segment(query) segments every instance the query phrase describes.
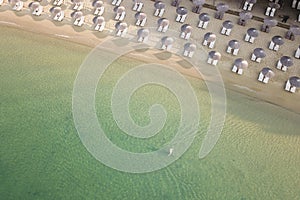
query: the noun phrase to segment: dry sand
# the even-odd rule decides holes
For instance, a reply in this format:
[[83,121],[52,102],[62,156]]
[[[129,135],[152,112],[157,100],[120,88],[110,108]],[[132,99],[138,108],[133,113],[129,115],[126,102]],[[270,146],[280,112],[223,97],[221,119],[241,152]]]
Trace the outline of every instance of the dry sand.
[[[294,66],[286,72],[282,72],[274,68],[277,61],[281,56],[286,55],[293,57],[295,51],[300,43],[299,37],[294,41],[285,40],[285,44],[276,52],[267,49],[270,39],[275,35],[279,35],[283,36],[287,30],[278,27],[274,27],[269,34],[261,32],[256,41],[252,44],[243,41],[243,38],[248,28],[253,27],[259,29],[262,23],[252,20],[244,27],[235,24],[231,36],[226,36],[219,34],[223,20],[218,20],[213,18],[215,11],[205,8],[201,11],[211,14],[211,22],[206,30],[196,28],[198,21],[198,15],[190,12],[185,23],[189,23],[195,27],[191,39],[201,42],[205,33],[209,32],[213,32],[217,34],[217,41],[214,50],[221,52],[222,58],[217,67],[221,73],[225,83],[226,87],[242,93],[286,108],[295,112],[300,113],[300,95],[298,91],[294,94],[284,91],[284,85],[288,77],[295,75],[300,76],[300,60],[294,57]],[[27,1],[22,12],[15,12],[11,11],[11,7],[5,2],[0,8],[0,25],[12,27],[35,33],[42,34],[86,45],[93,48],[99,44],[105,38],[113,37],[115,21],[106,19],[112,19],[114,15],[112,5],[105,3],[106,10],[104,16],[107,21],[107,29],[102,33],[91,31],[93,15],[91,13],[92,7],[90,2],[86,2],[84,13],[86,17],[86,24],[82,27],[75,27],[71,25],[70,13],[72,12],[71,7],[71,3],[67,3],[61,8],[65,9],[66,17],[63,22],[52,22],[49,16],[49,10],[52,6],[45,1],[41,4],[45,6],[43,15],[38,17],[31,16],[28,7],[29,1]],[[150,50],[145,52],[134,52],[133,56],[140,56],[140,59],[151,62],[156,61],[162,64],[171,64],[185,74],[200,78],[195,69],[191,68],[183,68],[177,61],[182,60],[180,56],[172,55],[168,60],[159,59],[154,55],[158,52],[154,50]],[[245,70],[242,76],[231,73],[231,68],[235,59],[241,57],[249,61],[249,68]],[[268,84],[263,84],[257,81],[257,77],[260,70],[267,66],[273,69],[276,75]],[[131,10],[132,5],[132,1],[124,1],[123,4],[127,9],[127,15],[125,20],[129,25],[129,31],[134,31],[139,28],[133,25],[135,21],[134,16],[135,12]],[[175,16],[175,8],[170,6],[170,0],[166,1],[167,9],[164,16],[172,22],[170,28],[174,30],[179,31],[182,24],[174,22]],[[148,16],[148,20],[146,26],[155,27],[158,18],[152,16],[154,10],[152,1],[145,1],[145,6],[143,10]],[[234,56],[230,55],[225,52],[228,41],[235,39],[241,42],[241,48],[238,56]],[[261,47],[266,50],[267,56],[261,63],[257,63],[250,61],[250,56],[254,48]],[[225,14],[226,19],[235,22],[239,19],[235,16]],[[191,2],[183,2],[190,11],[191,9]],[[210,49],[203,48],[209,51]]]

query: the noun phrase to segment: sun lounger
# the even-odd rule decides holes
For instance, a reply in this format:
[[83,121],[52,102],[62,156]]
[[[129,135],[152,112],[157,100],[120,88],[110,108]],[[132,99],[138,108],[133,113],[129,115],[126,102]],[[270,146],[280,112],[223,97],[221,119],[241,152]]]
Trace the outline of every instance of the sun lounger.
[[18,1],[20,2],[17,2],[13,8],[14,11],[21,11],[23,7],[24,3],[22,1]]
[[103,15],[105,7],[104,9],[104,6],[101,7],[97,8],[96,8],[94,12],[94,15],[98,15],[99,16]]
[[53,5],[57,6],[61,6],[63,4],[64,0],[54,0],[53,3]]

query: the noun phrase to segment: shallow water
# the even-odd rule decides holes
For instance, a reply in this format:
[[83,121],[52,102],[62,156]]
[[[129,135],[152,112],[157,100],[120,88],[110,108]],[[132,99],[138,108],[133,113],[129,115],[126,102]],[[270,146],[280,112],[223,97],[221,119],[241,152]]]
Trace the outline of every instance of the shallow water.
[[[74,125],[72,113],[72,96],[73,84],[80,65],[91,49],[67,42],[31,34],[13,29],[1,27],[0,50],[1,61],[0,68],[1,105],[0,176],[0,195],[6,199],[206,199],[300,199],[300,193],[300,115],[276,106],[227,90],[227,113],[225,125],[221,137],[212,152],[205,158],[201,160],[197,157],[210,117],[210,98],[205,85],[202,81],[191,78],[187,78],[194,88],[200,105],[201,117],[199,132],[189,150],[178,160],[168,167],[158,171],[144,174],[133,174],[120,172],[105,166],[95,159],[86,150],[80,140]],[[180,112],[176,98],[162,87],[152,85],[143,87],[132,96],[129,108],[136,123],[142,125],[149,123],[148,110],[153,103],[161,103],[168,112],[167,123],[159,134],[147,140],[138,139],[128,136],[117,127],[111,114],[110,99],[112,88],[120,75],[140,62],[127,58],[121,58],[111,66],[99,83],[96,96],[96,107],[99,121],[107,132],[107,136],[119,147],[135,152],[149,152],[159,148],[173,137],[179,120],[178,116]]]

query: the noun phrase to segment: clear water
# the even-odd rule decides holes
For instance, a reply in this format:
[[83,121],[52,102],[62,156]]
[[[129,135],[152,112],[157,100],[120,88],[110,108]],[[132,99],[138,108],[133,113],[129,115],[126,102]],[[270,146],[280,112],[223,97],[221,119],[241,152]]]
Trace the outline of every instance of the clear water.
[[[83,146],[75,129],[72,116],[72,91],[75,78],[80,65],[90,50],[86,47],[9,28],[1,27],[0,74],[1,99],[0,136],[0,196],[4,199],[170,199],[300,199],[300,115],[269,104],[227,90],[227,115],[224,129],[220,139],[214,149],[205,159],[199,160],[198,153],[203,137],[202,133],[197,137],[189,150],[178,160],[167,168],[147,174],[133,174],[120,172],[109,168],[94,159]],[[113,121],[110,108],[110,96],[112,88],[119,75],[139,62],[128,58],[122,58],[113,64],[106,77],[98,84],[103,86],[97,90],[96,106],[99,120],[109,132],[108,136],[115,144],[130,151],[143,152],[155,150],[171,138],[178,122],[178,103],[172,94],[157,86],[149,86],[142,88],[133,95],[130,108],[137,123],[143,125],[149,122],[147,115],[149,105],[159,102],[164,105],[169,114],[167,123],[161,133],[147,141],[133,138],[121,132]],[[206,132],[210,115],[209,103],[210,99],[204,83],[199,80],[188,78],[196,90],[201,110],[201,122],[199,133]]]

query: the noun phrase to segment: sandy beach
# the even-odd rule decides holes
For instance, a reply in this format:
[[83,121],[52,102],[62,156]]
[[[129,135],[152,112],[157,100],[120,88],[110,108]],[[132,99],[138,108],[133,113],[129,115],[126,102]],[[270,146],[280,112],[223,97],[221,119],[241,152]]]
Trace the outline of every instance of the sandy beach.
[[[206,30],[201,30],[195,27],[198,21],[198,15],[190,12],[185,23],[193,24],[194,28],[192,35],[192,39],[201,42],[204,34],[208,32],[212,32],[217,34],[217,40],[215,50],[221,52],[222,58],[217,66],[224,80],[227,89],[231,89],[261,100],[280,106],[300,114],[300,107],[299,103],[300,99],[299,90],[294,94],[284,91],[284,85],[289,76],[300,76],[300,59],[293,58],[295,65],[286,72],[282,72],[274,68],[279,58],[284,55],[288,55],[292,57],[300,42],[299,37],[294,41],[285,40],[285,43],[278,52],[272,51],[267,48],[270,40],[274,35],[279,35],[284,36],[287,30],[279,27],[274,27],[269,34],[261,32],[254,44],[243,42],[243,38],[248,28],[252,27],[260,29],[261,22],[252,20],[244,27],[237,25],[236,23],[238,19],[236,16],[225,14],[226,20],[232,20],[235,24],[231,36],[226,36],[219,34],[223,20],[217,20],[213,18],[215,11],[209,9],[203,8],[202,12],[208,12],[211,16],[211,20],[210,24]],[[42,16],[36,17],[30,15],[28,8],[29,1],[27,1],[23,11],[19,12],[13,12],[9,5],[3,4],[0,8],[0,25],[32,32],[33,34],[42,34],[59,39],[56,41],[65,40],[81,44],[93,48],[100,44],[103,40],[114,36],[114,26],[117,21],[111,20],[107,20],[107,29],[101,33],[91,30],[93,16],[90,11],[92,8],[89,2],[87,7],[85,7],[86,23],[83,27],[75,27],[70,24],[71,3],[67,3],[64,7],[66,14],[66,19],[62,22],[53,22],[49,17],[49,10],[52,6],[48,3],[42,2],[45,7]],[[158,62],[166,65],[170,64],[184,74],[201,78],[193,68],[187,68],[181,65],[176,62],[183,59],[179,56],[173,55],[166,60],[157,58],[154,54],[161,50],[152,49],[145,52],[135,52],[130,55],[133,57],[148,62]],[[236,58],[245,58],[249,63],[249,68],[245,70],[243,75],[239,76],[231,72],[231,68],[233,63]],[[273,69],[276,75],[268,84],[263,84],[257,81],[258,72],[263,68],[268,66]],[[241,42],[241,49],[238,56],[229,55],[225,51],[228,41],[235,39]],[[250,56],[254,48],[261,47],[266,50],[267,56],[261,63],[257,63],[250,61]],[[125,21],[130,24],[129,29],[132,33],[139,28],[134,25],[134,12],[130,9],[133,2],[123,2],[127,10],[127,15]],[[158,18],[152,16],[154,9],[151,1],[145,1],[145,7],[152,8],[143,10],[148,16],[148,20],[146,26],[155,27]],[[167,9],[164,17],[168,18],[172,22],[170,28],[174,30],[179,31],[182,24],[173,22],[175,15],[175,8],[169,5],[167,0]],[[112,19],[114,15],[112,5],[105,3],[106,10],[104,15],[105,19]],[[187,9],[191,8],[191,2],[185,2]]]

